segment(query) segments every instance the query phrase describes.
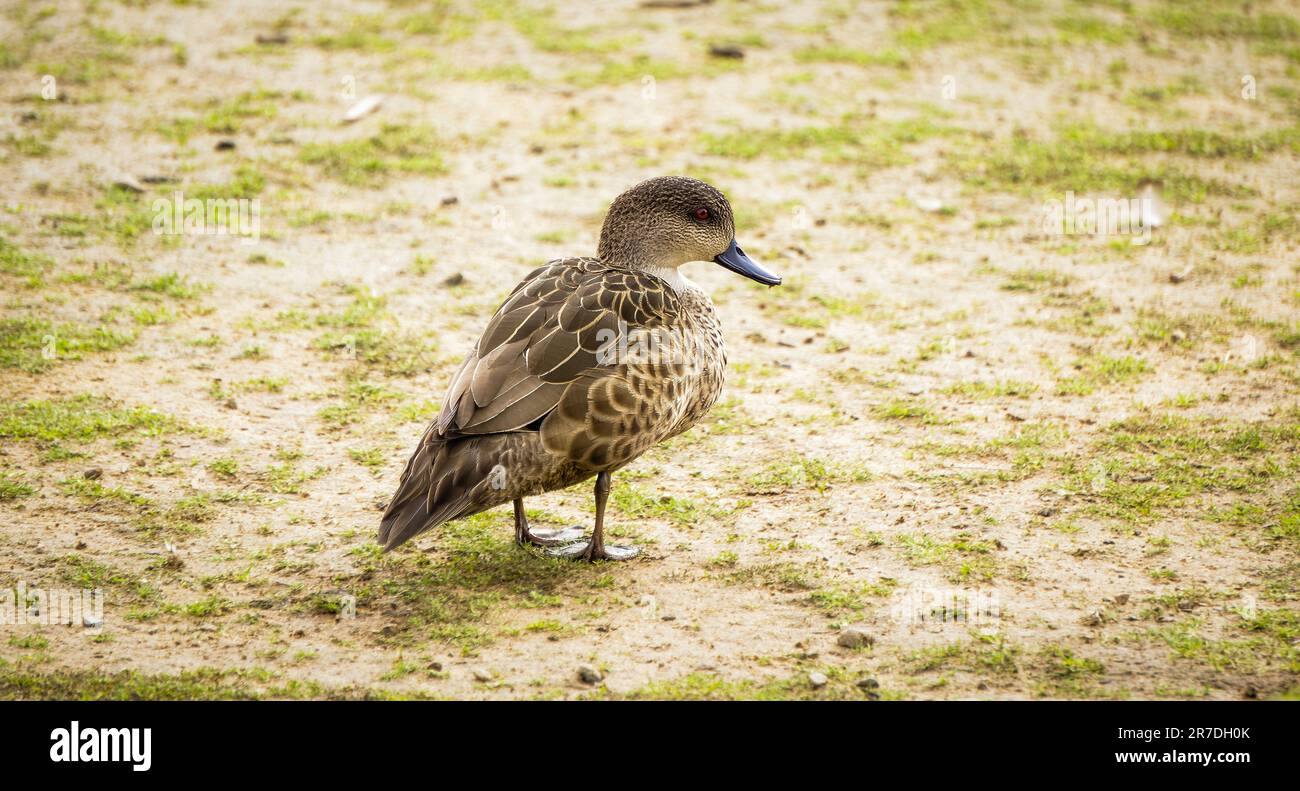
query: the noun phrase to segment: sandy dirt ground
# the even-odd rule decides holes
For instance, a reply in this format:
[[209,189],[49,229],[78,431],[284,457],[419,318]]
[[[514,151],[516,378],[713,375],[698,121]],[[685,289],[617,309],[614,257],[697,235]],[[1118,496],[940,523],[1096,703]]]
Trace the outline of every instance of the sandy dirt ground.
[[[1300,696],[1300,192],[1300,12],[1284,2],[716,2],[666,9],[625,2],[0,2],[0,289],[0,590],[103,591],[103,620],[0,626],[0,697],[843,698],[1263,698]],[[437,410],[450,376],[515,281],[548,258],[593,254],[604,207],[630,184],[659,174],[689,174],[717,184],[736,206],[745,250],[787,279],[770,291],[702,262],[687,273],[715,296],[731,358],[724,397],[705,422],[614,477],[612,532],[646,549],[630,563],[581,565],[513,546],[508,507],[447,526],[384,556],[373,543],[379,516],[415,440]],[[173,229],[159,218],[175,195],[202,201],[246,200],[249,223]],[[590,524],[591,490],[584,485],[529,501],[534,525]],[[1137,212],[1089,222],[1093,201],[1146,199]],[[344,113],[374,95],[379,109],[345,125]]]

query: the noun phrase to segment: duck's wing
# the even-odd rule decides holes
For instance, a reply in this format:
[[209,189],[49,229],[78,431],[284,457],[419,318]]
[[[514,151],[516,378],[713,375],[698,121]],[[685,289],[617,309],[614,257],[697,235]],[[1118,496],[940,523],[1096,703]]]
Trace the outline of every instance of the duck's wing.
[[662,436],[680,417],[681,380],[688,368],[680,362],[629,361],[617,345],[620,334],[668,329],[660,359],[683,360],[678,319],[681,306],[675,291],[653,275],[609,269],[595,259],[568,259],[551,263],[531,273],[503,303],[455,377],[439,415],[425,433],[402,474],[399,486],[382,519],[378,540],[388,550],[446,520],[473,513],[484,505],[477,499],[492,467],[503,457],[500,443],[518,442],[520,430],[539,431],[546,451],[596,470],[613,468],[633,459]]
[[635,432],[657,412],[653,404],[672,388],[654,388],[654,381],[675,379],[684,375],[681,350],[657,349],[661,360],[629,362],[619,345],[619,339],[646,330],[666,330],[659,335],[673,344],[681,306],[676,292],[664,281],[647,273],[608,268],[595,259],[569,259],[550,263],[530,274],[496,312],[476,347],[455,378],[433,430],[443,438],[538,428],[548,450],[598,468],[625,454],[611,447],[628,431]]

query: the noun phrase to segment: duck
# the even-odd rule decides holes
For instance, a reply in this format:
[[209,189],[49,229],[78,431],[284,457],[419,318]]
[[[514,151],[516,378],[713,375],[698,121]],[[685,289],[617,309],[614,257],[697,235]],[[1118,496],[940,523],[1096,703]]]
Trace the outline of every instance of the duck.
[[[604,522],[613,475],[654,446],[690,429],[711,409],[721,393],[727,360],[721,324],[709,294],[679,270],[690,262],[710,262],[771,288],[782,279],[751,259],[736,242],[734,212],[723,193],[700,179],[665,175],[638,183],[614,199],[603,221],[596,256],[556,259],[528,273],[499,307],[450,383],[440,410],[412,451],[381,521],[377,539],[385,553],[443,524],[512,502],[516,544],[538,546],[549,555],[585,561],[619,561],[637,556],[639,547],[604,543]],[[594,525],[589,537],[580,526],[546,530],[529,526],[523,499],[572,486],[594,478]]]

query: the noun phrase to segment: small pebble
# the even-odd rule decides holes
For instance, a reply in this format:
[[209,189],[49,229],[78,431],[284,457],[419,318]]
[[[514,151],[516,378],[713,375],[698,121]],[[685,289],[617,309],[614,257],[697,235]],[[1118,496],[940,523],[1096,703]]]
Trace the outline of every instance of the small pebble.
[[808,677],[809,682],[814,689],[820,688],[826,685],[829,680],[825,674],[818,672],[811,672]]
[[491,672],[483,669],[477,669],[473,671],[473,676],[476,681],[483,682],[488,682],[494,679]]
[[583,664],[578,667],[577,673],[581,681],[588,684],[595,684],[600,682],[604,678],[599,670],[593,666],[588,664]]
[[852,627],[842,630],[837,639],[837,645],[852,649],[857,649],[874,644],[874,637],[863,629]]
[[717,57],[735,59],[743,59],[745,56],[744,50],[740,47],[735,45],[715,44],[710,46],[710,55]]
[[87,470],[83,473],[83,477],[88,480],[96,480],[102,477],[103,471],[99,468],[92,468]]

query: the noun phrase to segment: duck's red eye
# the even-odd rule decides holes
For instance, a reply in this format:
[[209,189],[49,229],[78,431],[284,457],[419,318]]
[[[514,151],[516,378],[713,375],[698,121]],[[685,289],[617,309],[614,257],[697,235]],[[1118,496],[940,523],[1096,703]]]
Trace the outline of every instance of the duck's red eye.
[[700,221],[704,221],[708,219],[710,215],[708,209],[704,208],[697,208],[694,213],[695,218]]

